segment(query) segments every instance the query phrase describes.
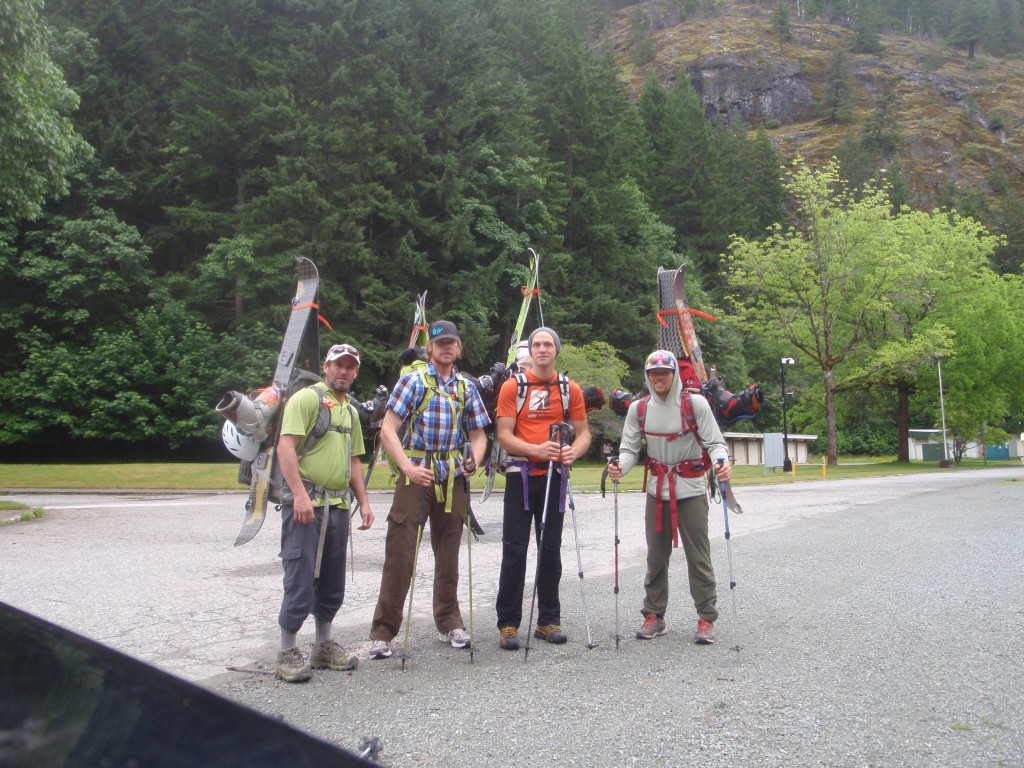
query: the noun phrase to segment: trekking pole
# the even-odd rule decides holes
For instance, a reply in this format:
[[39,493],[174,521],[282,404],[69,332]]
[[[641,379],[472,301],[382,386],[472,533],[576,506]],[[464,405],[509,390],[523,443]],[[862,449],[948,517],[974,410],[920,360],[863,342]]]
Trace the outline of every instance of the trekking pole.
[[417,534],[413,560],[412,577],[409,589],[409,600],[406,624],[403,650],[401,658],[401,669],[405,670],[405,664],[408,653],[410,631],[412,620],[413,597],[418,559],[425,518],[425,502],[427,493],[432,489],[427,488],[422,491],[419,505]]
[[[737,607],[735,593],[736,583],[733,572],[733,562],[731,552],[731,536],[729,527],[728,502],[729,495],[728,490],[728,483],[720,480],[724,519],[724,534],[726,542],[727,555],[729,574],[729,582],[733,616],[734,626],[734,636],[736,636],[736,627],[738,626]],[[732,647],[739,654],[740,646],[737,640],[737,644]],[[718,459],[717,462],[720,466],[724,464],[724,459]]]
[[575,523],[575,501],[572,497],[572,477],[570,473],[568,480],[569,510],[572,514],[572,534],[577,542],[577,565],[580,569],[580,602],[583,603],[583,620],[587,627],[587,650],[593,650],[597,645],[590,633],[590,617],[587,613],[587,597],[584,593],[583,588],[583,555],[580,554],[580,531]]
[[[549,461],[547,479],[538,540],[537,555],[537,562],[531,600],[529,619],[526,635],[526,643],[524,647],[524,664],[527,660],[530,647],[530,639],[532,635],[532,624],[542,560],[543,542],[549,502],[552,478],[555,461],[553,459]],[[552,425],[550,432],[550,439],[555,442],[558,438],[559,425]],[[528,502],[528,498],[523,500]]]
[[[574,498],[572,489],[571,472],[567,469],[569,475],[567,483],[568,505],[571,513],[576,549],[582,609],[584,615],[588,638],[587,649],[597,648],[598,643],[593,642],[584,591],[584,573],[581,554],[581,549],[576,520]],[[567,432],[562,428],[569,426],[560,424],[559,429],[560,443],[564,445],[564,436]]]
[[469,475],[465,467],[465,457],[468,456],[475,469],[475,461],[471,444],[467,442],[463,449],[464,458],[463,473],[463,479],[465,484],[466,502],[467,555],[468,569],[469,613],[470,656],[471,664],[474,663],[475,646],[474,625],[473,599],[472,562],[472,537],[473,539],[470,482]]
[[[620,648],[621,633],[620,635],[619,586],[619,546],[620,542],[618,528],[618,500],[619,480],[613,480],[613,489],[614,527],[614,580],[615,612],[616,632],[615,637],[616,649]],[[618,457],[612,459],[609,455],[609,462],[618,465],[619,461]]]

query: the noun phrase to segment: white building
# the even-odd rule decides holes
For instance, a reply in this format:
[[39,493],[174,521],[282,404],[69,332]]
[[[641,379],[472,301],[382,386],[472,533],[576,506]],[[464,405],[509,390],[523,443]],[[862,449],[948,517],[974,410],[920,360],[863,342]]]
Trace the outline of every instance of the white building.
[[[731,460],[734,464],[745,465],[765,465],[769,467],[782,467],[784,455],[782,451],[783,433],[749,433],[723,432]],[[795,464],[808,464],[809,446],[816,439],[818,435],[797,434],[790,434],[785,438],[790,460]]]

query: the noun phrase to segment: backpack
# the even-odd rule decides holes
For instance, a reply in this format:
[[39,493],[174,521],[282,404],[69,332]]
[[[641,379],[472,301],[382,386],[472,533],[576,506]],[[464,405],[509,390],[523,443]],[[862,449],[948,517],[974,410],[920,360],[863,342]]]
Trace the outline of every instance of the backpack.
[[[646,490],[648,473],[652,473],[657,482],[656,531],[661,533],[663,517],[662,485],[666,482],[672,484],[676,476],[693,478],[706,475],[712,467],[710,456],[699,434],[690,392],[683,389],[680,403],[681,417],[681,432],[665,433],[646,432],[645,427],[646,410],[650,399],[650,394],[644,396],[638,402],[638,415],[641,440],[648,434],[671,439],[692,433],[701,449],[701,458],[686,460],[674,465],[666,465],[654,459],[648,454],[644,469],[643,486]],[[678,527],[678,511],[674,493],[671,493],[669,505],[671,510],[673,546],[678,547],[680,543]]]
[[[568,421],[570,406],[570,396],[569,379],[564,373],[557,373],[557,381],[529,382],[525,372],[515,373],[516,388],[516,414],[519,415],[527,402],[529,388],[546,388],[550,394],[551,387],[558,386],[563,411],[562,420]],[[497,457],[497,470],[500,474],[505,475],[509,462],[509,458],[506,450],[499,447]]]
[[[432,376],[427,373],[428,361],[418,357],[411,362],[403,366],[400,370],[400,379],[412,371],[417,373],[425,389],[424,395],[411,413],[407,415],[400,429],[399,436],[403,441],[409,426],[427,409],[432,401],[439,393],[439,389],[436,376]],[[460,372],[456,371],[457,389],[457,404],[451,400],[456,422],[460,424],[464,415],[467,396],[467,380]],[[390,471],[390,480],[393,485],[396,481],[399,474],[397,465],[388,453],[387,460]]]
[[[645,428],[646,411],[651,395],[644,395],[638,402],[638,408],[637,412],[641,437],[642,441],[649,434],[655,436],[670,438],[692,433],[701,449],[702,455],[700,461],[706,471],[711,465],[710,456],[700,437],[691,399],[692,395],[689,391],[683,390],[681,394],[680,410],[681,414],[681,433],[663,433],[647,432]],[[647,473],[654,461],[648,454],[645,464],[644,486],[646,486]]]
[[560,393],[563,412],[563,421],[567,421],[570,407],[570,398],[569,379],[564,373],[558,373],[556,382],[547,381],[543,382],[530,382],[523,371],[514,375],[517,384],[516,403],[516,415],[520,413],[526,403],[529,388],[546,388],[550,394],[550,389],[557,385]]
[[[327,385],[321,381],[310,387],[319,391],[318,411],[313,426],[301,445],[297,455],[299,463],[329,431],[333,431],[348,436],[348,445],[347,452],[351,459],[351,443],[352,427],[331,426],[331,411],[335,405],[327,396]],[[268,499],[275,503],[282,503],[282,497],[289,502],[290,490],[284,481],[279,460],[275,460],[271,468]],[[354,425],[360,418],[350,399],[345,399],[350,418],[350,425]],[[306,480],[307,488],[311,485]]]

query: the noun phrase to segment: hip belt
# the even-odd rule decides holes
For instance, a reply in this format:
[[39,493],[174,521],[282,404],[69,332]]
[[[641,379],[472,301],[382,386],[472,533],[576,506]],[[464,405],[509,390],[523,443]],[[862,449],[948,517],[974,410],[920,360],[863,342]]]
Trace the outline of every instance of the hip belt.
[[[413,449],[405,449],[405,453],[410,459],[415,458],[423,459],[424,463],[432,472],[434,476],[434,488],[435,500],[439,502],[444,501],[444,510],[447,514],[452,512],[453,502],[452,486],[455,473],[451,464],[449,451],[436,451]],[[447,469],[446,478],[443,484],[437,482],[437,472],[436,467],[438,463],[444,463]],[[411,484],[409,479],[406,475],[405,480],[406,485]]]
[[674,482],[676,477],[695,478],[704,476],[711,465],[709,457],[693,460],[687,460],[670,466],[648,457],[647,466],[656,481],[656,532],[662,532],[663,507],[662,490],[664,486],[668,484],[673,542],[673,548],[679,547],[678,518],[678,509]]
[[[524,511],[530,511],[528,482],[530,475],[530,470],[540,469],[547,472],[550,464],[542,462],[534,462],[522,457],[509,457],[506,473],[520,471],[523,487]],[[564,515],[568,478],[568,474],[561,465],[556,463],[553,469],[560,470],[561,477],[558,500],[559,500],[558,512]]]

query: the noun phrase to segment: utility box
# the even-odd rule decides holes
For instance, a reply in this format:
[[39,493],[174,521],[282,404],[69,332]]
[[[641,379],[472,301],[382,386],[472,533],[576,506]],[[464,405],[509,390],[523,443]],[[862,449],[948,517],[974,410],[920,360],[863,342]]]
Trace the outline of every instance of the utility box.
[[921,446],[922,452],[922,457],[923,461],[932,462],[942,461],[945,457],[943,454],[943,443],[926,443]]
[[1008,460],[1010,457],[1009,446],[1007,443],[1002,445],[990,445],[985,447],[985,458],[989,460]]
[[766,470],[769,469],[780,468],[784,466],[785,454],[783,448],[783,433],[765,433],[763,445],[764,449],[764,462]]

